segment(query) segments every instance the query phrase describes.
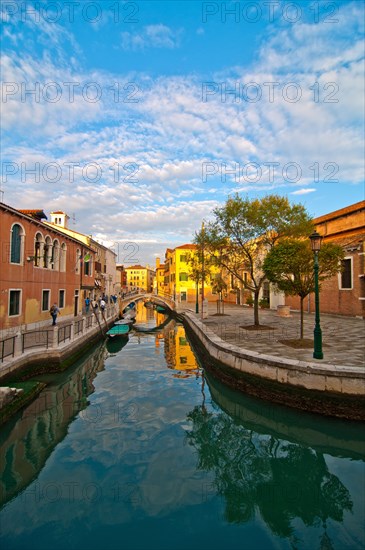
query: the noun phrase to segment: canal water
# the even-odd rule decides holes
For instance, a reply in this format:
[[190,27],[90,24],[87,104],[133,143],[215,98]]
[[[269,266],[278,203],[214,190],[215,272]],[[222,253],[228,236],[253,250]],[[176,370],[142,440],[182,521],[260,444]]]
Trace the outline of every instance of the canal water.
[[203,370],[187,339],[182,325],[140,305],[135,326],[127,340],[116,340],[98,345],[65,373],[43,377],[49,384],[38,398],[1,428],[1,548],[34,550],[153,549],[225,550],[236,549],[364,549],[364,490],[365,482],[363,425],[313,416],[244,396],[224,387]]

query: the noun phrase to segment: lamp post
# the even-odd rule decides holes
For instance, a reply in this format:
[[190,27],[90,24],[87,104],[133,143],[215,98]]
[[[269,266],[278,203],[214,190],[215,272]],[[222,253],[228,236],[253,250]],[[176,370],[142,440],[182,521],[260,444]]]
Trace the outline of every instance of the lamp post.
[[197,315],[199,312],[199,290],[198,283],[199,279],[197,277],[196,284],[196,300],[195,311]]
[[314,272],[315,294],[315,317],[314,340],[314,350],[313,357],[317,359],[323,359],[322,344],[322,333],[320,325],[319,297],[319,276],[318,278],[319,271],[318,258],[318,254],[320,250],[323,237],[316,231],[310,236],[311,243],[311,247],[314,254]]

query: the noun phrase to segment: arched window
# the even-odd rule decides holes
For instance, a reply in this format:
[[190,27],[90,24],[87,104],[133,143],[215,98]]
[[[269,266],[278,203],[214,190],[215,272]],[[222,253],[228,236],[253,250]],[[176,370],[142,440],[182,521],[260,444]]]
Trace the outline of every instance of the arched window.
[[43,258],[43,264],[45,268],[49,268],[51,267],[52,249],[52,241],[51,239],[48,235],[45,240]]
[[60,247],[59,242],[56,238],[53,244],[52,251],[51,265],[52,269],[57,271],[59,270],[60,260]]
[[43,235],[39,232],[38,232],[35,237],[34,252],[34,266],[39,267],[40,267],[41,261],[42,256],[43,258],[44,248],[44,240]]
[[61,247],[60,260],[60,270],[61,272],[65,272],[66,270],[66,257],[67,247],[65,243],[62,243]]
[[10,256],[10,263],[21,264],[23,261],[24,236],[24,231],[21,225],[17,224],[13,224],[11,229]]
[[79,249],[76,250],[75,268],[75,272],[77,275],[80,271],[81,255],[81,250]]

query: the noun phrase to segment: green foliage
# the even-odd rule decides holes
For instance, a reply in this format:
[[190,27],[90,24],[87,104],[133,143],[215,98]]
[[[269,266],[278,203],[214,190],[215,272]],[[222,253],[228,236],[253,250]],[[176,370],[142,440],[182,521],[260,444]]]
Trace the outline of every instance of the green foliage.
[[[195,241],[198,244],[204,243],[205,250],[209,252],[211,263],[216,266],[235,276],[241,282],[243,287],[253,293],[255,308],[255,324],[259,324],[258,317],[258,300],[260,290],[266,277],[263,268],[263,261],[268,251],[275,245],[279,238],[290,236],[307,236],[314,230],[311,220],[303,205],[291,205],[287,198],[276,195],[269,195],[261,199],[242,198],[238,194],[228,199],[224,205],[214,210],[215,220],[208,224]],[[245,271],[249,276],[244,277]]]
[[[296,295],[300,297],[300,334],[302,339],[304,332],[303,305],[304,298],[315,290],[314,271],[314,255],[311,249],[309,239],[302,240],[296,239],[284,239],[271,249],[264,261],[263,267],[268,280],[276,285],[278,289],[282,291],[287,295]],[[343,251],[340,246],[329,243],[322,244],[318,257],[319,269],[318,273],[320,282],[330,278],[341,270],[341,261],[343,257]]]
[[[306,297],[309,293],[314,292],[314,255],[311,249],[309,240],[289,239],[284,239],[271,249],[264,261],[263,266],[266,276],[270,282],[274,283],[278,289],[289,295],[297,295],[302,298]],[[318,257],[319,267],[319,281],[323,281],[330,278],[341,270],[341,261],[343,257],[343,251],[341,247],[331,243],[327,243],[322,246]]]

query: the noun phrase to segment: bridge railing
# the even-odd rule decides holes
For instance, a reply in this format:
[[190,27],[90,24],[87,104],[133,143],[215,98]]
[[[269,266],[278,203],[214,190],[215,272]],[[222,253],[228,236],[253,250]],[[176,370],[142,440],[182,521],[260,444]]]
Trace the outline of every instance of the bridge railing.
[[130,302],[134,301],[138,301],[144,299],[148,299],[152,300],[157,303],[157,302],[161,302],[161,304],[167,305],[170,309],[175,310],[176,308],[176,304],[173,296],[165,294],[164,295],[152,293],[148,293],[139,293],[131,294],[122,298],[120,301],[120,310],[122,311]]

